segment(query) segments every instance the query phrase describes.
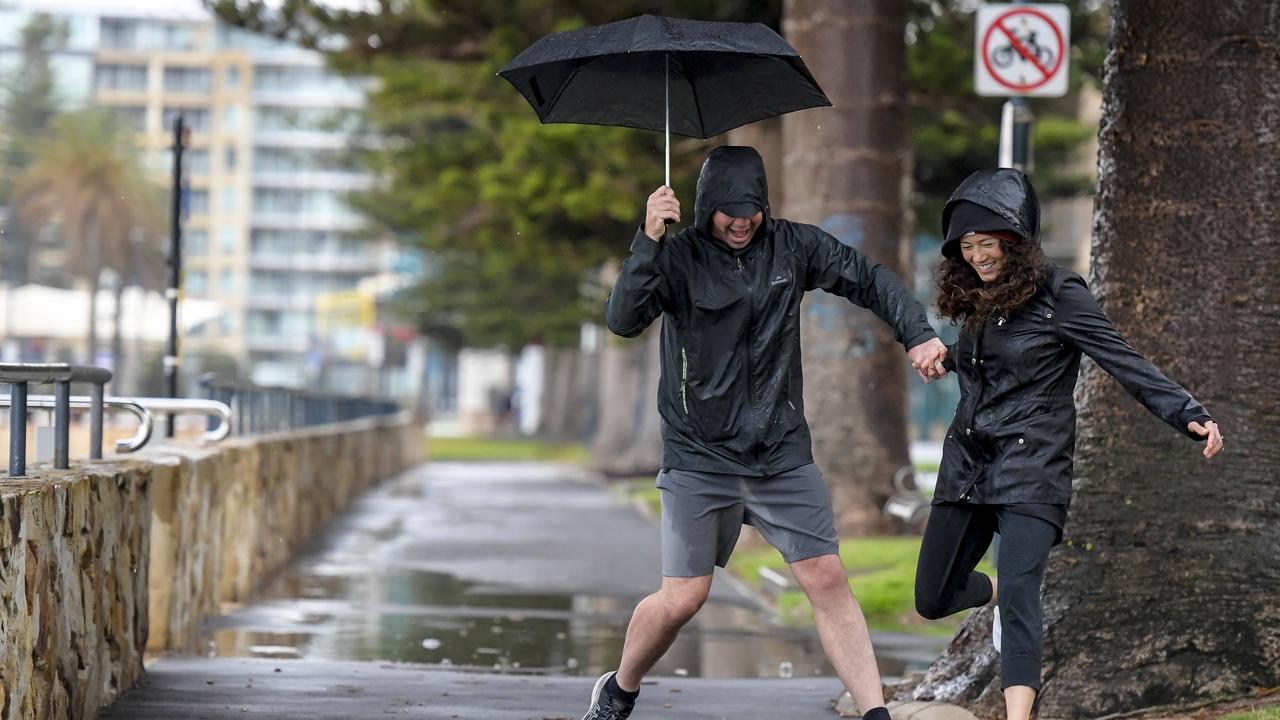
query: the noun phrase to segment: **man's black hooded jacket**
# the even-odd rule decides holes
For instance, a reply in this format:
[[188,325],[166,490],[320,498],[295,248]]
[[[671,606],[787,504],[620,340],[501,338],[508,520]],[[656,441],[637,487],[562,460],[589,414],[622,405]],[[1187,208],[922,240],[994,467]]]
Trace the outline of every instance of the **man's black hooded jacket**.
[[[893,329],[897,340],[908,349],[936,337],[921,306],[893,272],[815,226],[770,217],[764,165],[759,154],[750,147],[720,147],[709,153],[697,183],[693,226],[657,242],[639,230],[609,298],[606,315],[611,332],[634,338],[663,313],[658,409],[663,420],[664,468],[758,476],[772,475],[812,462],[810,434],[804,415],[800,344],[800,305],[805,291],[819,288],[847,298],[855,304],[870,309]],[[764,210],[764,221],[747,247],[736,251],[711,234],[711,218],[717,208],[736,203],[753,203]]]

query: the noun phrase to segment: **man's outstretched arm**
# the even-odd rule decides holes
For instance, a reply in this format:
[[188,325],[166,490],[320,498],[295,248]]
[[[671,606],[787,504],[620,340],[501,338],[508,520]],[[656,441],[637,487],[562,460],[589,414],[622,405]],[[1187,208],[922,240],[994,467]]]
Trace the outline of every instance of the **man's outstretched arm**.
[[928,322],[925,310],[895,273],[857,250],[841,243],[831,235],[816,228],[801,235],[807,254],[806,282],[805,289],[821,289],[846,298],[858,306],[868,308],[894,330],[895,338],[907,349],[912,365],[926,382],[946,373],[940,372],[941,364],[946,355],[946,349]]

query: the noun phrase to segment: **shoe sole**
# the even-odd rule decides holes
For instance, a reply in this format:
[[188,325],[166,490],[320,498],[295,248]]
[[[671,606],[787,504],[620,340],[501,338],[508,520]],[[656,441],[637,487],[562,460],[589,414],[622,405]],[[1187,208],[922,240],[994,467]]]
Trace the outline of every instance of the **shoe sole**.
[[603,674],[596,682],[592,692],[590,704],[587,711],[581,720],[588,720],[589,716],[596,705],[601,692],[604,685],[610,677],[616,674],[616,670]]

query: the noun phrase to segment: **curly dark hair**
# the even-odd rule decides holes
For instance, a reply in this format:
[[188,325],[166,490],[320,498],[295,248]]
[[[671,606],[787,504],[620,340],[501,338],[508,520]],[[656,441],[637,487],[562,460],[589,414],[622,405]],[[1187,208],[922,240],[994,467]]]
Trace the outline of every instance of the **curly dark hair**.
[[1003,270],[996,280],[989,284],[984,284],[973,267],[960,256],[944,259],[938,266],[935,276],[935,285],[938,292],[938,310],[955,325],[963,324],[964,331],[974,335],[991,316],[1007,316],[1027,302],[1041,290],[1048,275],[1047,262],[1038,243],[1024,241],[1015,234],[991,232],[999,239],[1005,262]]

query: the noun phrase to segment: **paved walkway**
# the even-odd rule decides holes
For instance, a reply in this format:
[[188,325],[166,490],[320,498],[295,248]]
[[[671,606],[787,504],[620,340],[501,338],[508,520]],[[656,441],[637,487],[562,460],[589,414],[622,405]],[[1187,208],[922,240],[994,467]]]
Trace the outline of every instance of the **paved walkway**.
[[[546,464],[426,464],[392,479],[360,499],[263,592],[260,601],[210,622],[211,646],[221,655],[255,655],[259,657],[163,658],[149,665],[144,681],[101,716],[110,719],[337,718],[356,720],[393,717],[492,720],[580,718],[596,673],[615,666],[630,606],[658,585],[660,560],[655,526],[584,471]],[[722,575],[713,586],[713,600],[658,667],[633,718],[800,720],[837,717],[830,704],[842,688],[829,672],[812,632],[770,628],[755,597]],[[877,636],[877,650],[905,658],[931,657],[939,641]],[[494,665],[529,674],[473,672]],[[782,657],[794,677],[776,680]],[[261,659],[266,652],[300,659]],[[467,672],[442,668],[444,661]],[[672,677],[687,672],[708,677]]]
[[[279,720],[370,720],[388,718],[495,720],[580,720],[594,679],[538,676],[492,675],[423,669],[419,666],[372,663],[244,660],[238,659],[167,659],[150,668],[143,685],[101,716],[104,720],[227,720],[257,717]],[[829,704],[841,689],[839,681],[831,678],[776,680],[720,680],[685,678],[661,678],[642,687],[642,700],[632,718],[636,720],[670,719],[689,720],[811,720],[837,717]]]

